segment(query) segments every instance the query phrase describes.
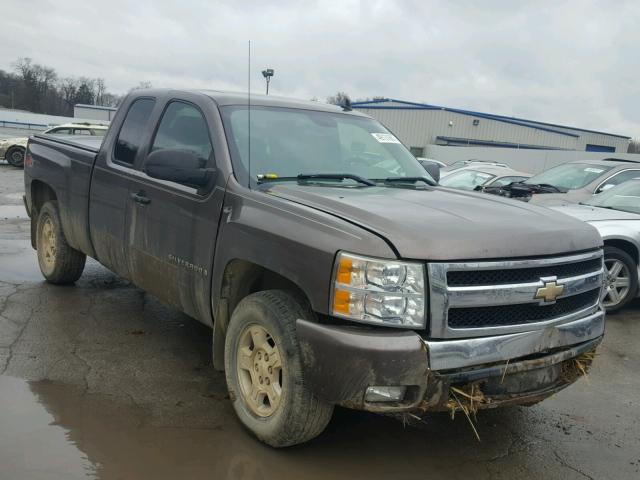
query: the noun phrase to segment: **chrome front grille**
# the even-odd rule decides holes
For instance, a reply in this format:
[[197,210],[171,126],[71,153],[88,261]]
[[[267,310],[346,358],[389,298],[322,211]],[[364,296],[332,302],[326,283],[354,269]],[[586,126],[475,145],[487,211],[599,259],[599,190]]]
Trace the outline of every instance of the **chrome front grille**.
[[[602,250],[587,253],[553,258],[483,262],[445,263],[430,263],[428,267],[430,290],[430,338],[457,338],[511,333],[531,330],[535,324],[557,324],[571,321],[593,313],[598,307],[603,275]],[[544,298],[544,286],[563,287],[555,299]]]
[[447,272],[447,285],[454,286],[495,285],[519,283],[536,282],[542,277],[555,276],[558,278],[566,278],[581,275],[599,270],[602,262],[601,258],[596,258],[567,264],[536,267],[492,270],[485,270],[481,269],[471,271],[467,270],[451,271]]

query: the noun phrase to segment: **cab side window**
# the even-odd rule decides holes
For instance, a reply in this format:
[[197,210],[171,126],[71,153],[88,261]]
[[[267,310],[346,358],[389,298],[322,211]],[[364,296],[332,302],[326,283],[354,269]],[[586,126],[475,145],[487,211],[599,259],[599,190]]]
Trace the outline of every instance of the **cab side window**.
[[173,101],[167,107],[162,117],[152,145],[151,152],[163,149],[176,149],[189,151],[195,153],[200,160],[201,167],[213,166],[213,149],[206,121],[200,111],[192,105],[178,101]]
[[628,180],[636,178],[640,178],[640,170],[626,170],[615,174],[611,177],[598,188],[598,192],[602,191],[613,186],[620,184]]
[[138,152],[147,123],[155,104],[155,100],[147,98],[141,98],[133,102],[128,111],[117,138],[114,153],[114,159],[118,162],[128,165],[132,165]]

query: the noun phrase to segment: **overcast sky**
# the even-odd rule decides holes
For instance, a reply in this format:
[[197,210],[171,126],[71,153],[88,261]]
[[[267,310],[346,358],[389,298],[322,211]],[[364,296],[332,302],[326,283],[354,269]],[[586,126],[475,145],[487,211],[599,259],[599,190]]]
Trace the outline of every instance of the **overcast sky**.
[[247,40],[252,40],[251,91],[262,92],[265,86],[260,71],[267,66],[276,69],[270,91],[287,96],[324,99],[337,91],[345,91],[353,98],[381,96],[522,117],[608,131],[640,138],[640,1],[530,1],[323,1],[151,1],[2,0],[0,38],[0,68],[8,70],[17,57],[27,57],[56,69],[60,76],[104,77],[110,92],[121,93],[144,80],[158,86],[247,90]]

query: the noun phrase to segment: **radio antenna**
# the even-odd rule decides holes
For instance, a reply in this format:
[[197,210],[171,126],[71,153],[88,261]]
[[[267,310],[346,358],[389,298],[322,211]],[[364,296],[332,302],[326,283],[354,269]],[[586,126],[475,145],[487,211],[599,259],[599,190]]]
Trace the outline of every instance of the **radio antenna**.
[[248,188],[251,189],[251,94],[250,90],[251,86],[251,42],[249,39],[248,44],[248,93],[247,97],[248,107]]

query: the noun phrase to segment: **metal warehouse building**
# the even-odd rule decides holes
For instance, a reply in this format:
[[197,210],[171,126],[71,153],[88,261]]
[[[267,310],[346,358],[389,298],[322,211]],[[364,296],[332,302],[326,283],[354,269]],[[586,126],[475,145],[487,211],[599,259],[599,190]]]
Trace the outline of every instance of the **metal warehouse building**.
[[523,149],[567,150],[582,151],[627,153],[630,137],[625,136],[511,117],[392,99],[375,100],[352,103],[352,107],[377,119],[389,128],[403,143],[411,148],[413,155],[424,156],[425,148],[429,145],[497,147]]
[[77,118],[91,119],[94,120],[110,122],[115,115],[117,109],[115,108],[100,106],[81,104],[76,104],[74,107],[74,117]]

